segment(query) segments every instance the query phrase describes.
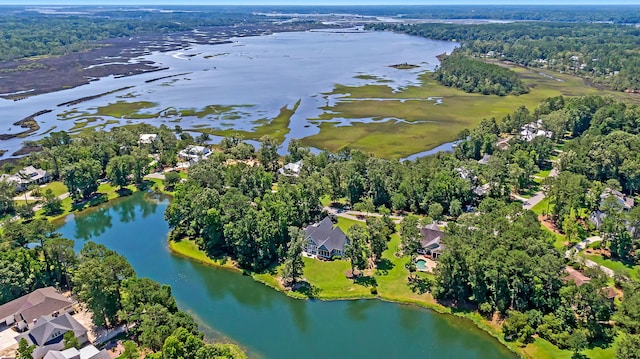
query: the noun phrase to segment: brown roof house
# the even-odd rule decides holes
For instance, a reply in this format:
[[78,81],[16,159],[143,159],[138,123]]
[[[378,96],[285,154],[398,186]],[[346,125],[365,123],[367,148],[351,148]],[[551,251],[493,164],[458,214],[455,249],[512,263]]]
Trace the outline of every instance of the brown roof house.
[[575,269],[571,267],[568,266],[564,268],[568,275],[564,277],[564,281],[567,282],[574,282],[577,286],[581,286],[585,284],[586,283],[590,282],[591,279]]
[[425,227],[421,228],[421,233],[423,238],[420,242],[421,246],[418,250],[418,253],[426,255],[430,255],[433,259],[437,259],[437,258],[441,253],[444,248],[444,244],[440,241],[447,235],[434,223],[433,223]]
[[0,306],[0,324],[12,325],[16,325],[17,329],[21,331],[31,328],[34,321],[42,316],[47,316],[56,315],[73,312],[73,301],[57,292],[55,288],[51,287],[38,289],[33,292]]
[[304,249],[306,254],[313,257],[315,256],[327,259],[330,259],[335,256],[342,256],[344,252],[345,246],[348,240],[343,231],[338,227],[333,225],[333,223],[329,217],[325,217],[321,222],[308,226],[305,230],[306,236]]
[[29,345],[35,345],[36,347],[32,354],[33,359],[42,359],[50,350],[62,350],[64,347],[63,338],[66,332],[73,332],[80,345],[88,342],[87,329],[69,314],[65,313],[61,315],[49,316],[42,316],[37,320],[32,328],[27,332],[22,334],[15,339],[19,341],[23,338],[27,341]]

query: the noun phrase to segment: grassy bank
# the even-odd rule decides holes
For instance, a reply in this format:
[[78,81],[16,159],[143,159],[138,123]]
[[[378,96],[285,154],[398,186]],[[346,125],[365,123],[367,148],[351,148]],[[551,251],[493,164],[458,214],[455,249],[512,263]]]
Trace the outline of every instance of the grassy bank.
[[[336,85],[333,91],[324,96],[339,96],[340,100],[333,106],[323,107],[324,113],[311,121],[320,125],[321,133],[302,139],[304,145],[335,151],[345,147],[358,148],[384,158],[398,158],[433,148],[445,142],[453,141],[462,129],[475,127],[484,118],[496,117],[498,120],[523,105],[532,110],[545,98],[562,95],[568,96],[589,95],[610,95],[621,99],[636,102],[640,100],[637,96],[589,87],[578,77],[554,73],[542,75],[539,70],[516,67],[511,67],[531,90],[530,93],[518,96],[500,96],[469,93],[442,85],[434,80],[431,73],[424,73],[421,77],[422,85],[410,86],[395,93],[391,87],[380,83],[361,86],[350,86]],[[337,121],[342,118],[351,119],[374,119],[369,124],[353,121],[347,126],[336,126]],[[442,104],[436,104],[434,98],[442,98]]]
[[[339,260],[328,262],[305,258],[304,278],[312,287],[295,291],[285,289],[280,283],[280,268],[276,267],[264,273],[251,273],[253,279],[277,290],[288,296],[298,299],[340,300],[359,299],[376,299],[404,304],[412,304],[444,314],[451,314],[468,319],[481,329],[497,339],[508,348],[523,357],[536,358],[540,355],[547,358],[564,357],[567,352],[570,358],[571,352],[562,351],[548,342],[539,339],[525,347],[521,347],[516,343],[505,341],[499,324],[488,320],[477,312],[444,306],[436,301],[431,294],[416,287],[412,290],[408,283],[409,273],[405,266],[409,260],[407,256],[399,257],[395,255],[401,239],[395,233],[389,243],[389,247],[383,254],[383,264],[380,269],[366,273],[363,277],[355,282],[345,276],[345,272],[351,268],[347,261]],[[199,249],[194,241],[185,240],[177,242],[169,241],[169,248],[173,253],[216,268],[239,271],[230,260],[212,259]],[[360,222],[339,218],[338,225],[344,230]],[[431,274],[418,272],[418,278],[433,278]],[[371,293],[375,286],[377,293]]]

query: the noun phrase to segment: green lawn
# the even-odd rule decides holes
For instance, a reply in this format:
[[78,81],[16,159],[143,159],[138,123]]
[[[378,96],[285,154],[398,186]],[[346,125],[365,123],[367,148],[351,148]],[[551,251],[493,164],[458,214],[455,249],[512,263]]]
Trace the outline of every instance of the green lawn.
[[68,192],[68,190],[64,183],[60,181],[55,181],[48,184],[41,189],[42,194],[43,193],[48,189],[52,190],[52,191],[55,196],[59,196],[63,194]]
[[549,205],[548,200],[545,196],[545,198],[533,207],[530,209],[536,214],[540,215],[546,212],[552,208]]
[[588,254],[584,252],[581,252],[580,255],[597,263],[598,264],[613,270],[617,272],[620,271],[628,271],[631,276],[637,278],[635,279],[640,279],[640,265],[634,265],[636,266],[626,264],[620,261],[604,258],[603,256],[596,254]]

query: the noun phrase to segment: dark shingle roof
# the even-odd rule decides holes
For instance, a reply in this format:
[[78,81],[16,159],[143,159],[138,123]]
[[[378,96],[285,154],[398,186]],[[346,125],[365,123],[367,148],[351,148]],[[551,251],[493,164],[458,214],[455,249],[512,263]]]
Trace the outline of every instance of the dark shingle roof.
[[86,333],[87,329],[69,314],[65,313],[65,314],[55,317],[41,316],[36,322],[33,328],[27,333],[23,335],[28,341],[37,346],[49,345],[62,340],[62,335],[51,340],[52,333],[58,331],[64,334],[69,331],[73,331],[76,337],[80,337]]
[[317,248],[326,250],[330,252],[334,250],[338,250],[343,251],[347,240],[346,236],[342,230],[338,227],[334,227],[330,217],[325,217],[321,222],[309,226],[305,229],[306,237],[312,239],[316,244]]
[[55,312],[63,309],[73,304],[72,301],[59,293],[52,287],[45,287],[37,290],[31,293],[0,306],[0,318],[7,318],[13,315],[29,323],[33,320],[44,315],[50,315]]
[[423,238],[420,242],[423,248],[438,252],[442,250],[445,246],[441,243],[441,239],[445,236],[445,233],[439,229],[437,225],[434,223],[420,229],[423,236]]

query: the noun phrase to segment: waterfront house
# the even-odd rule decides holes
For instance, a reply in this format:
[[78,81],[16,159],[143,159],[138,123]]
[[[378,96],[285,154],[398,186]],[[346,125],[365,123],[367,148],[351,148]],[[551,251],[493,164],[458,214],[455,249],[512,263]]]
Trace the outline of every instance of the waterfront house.
[[178,157],[183,160],[194,163],[209,157],[212,153],[210,149],[206,147],[202,146],[189,145],[184,149],[178,153]]
[[306,235],[304,253],[309,256],[315,256],[327,259],[338,256],[343,256],[346,244],[348,240],[345,234],[339,227],[335,226],[329,217],[325,217],[321,222],[306,227],[304,231]]
[[36,168],[32,166],[27,166],[19,171],[17,174],[12,175],[4,174],[0,176],[0,180],[15,185],[17,193],[26,190],[30,184],[42,184],[50,182],[50,177],[48,173],[44,170]]
[[49,351],[56,350],[60,350],[64,349],[64,345],[63,341],[65,333],[72,332],[80,345],[88,342],[87,329],[69,314],[64,312],[64,314],[55,316],[41,316],[34,324],[32,329],[25,333],[18,336],[15,340],[25,339],[29,345],[36,346],[31,356],[35,359],[42,359]]
[[447,235],[434,223],[420,229],[423,238],[420,242],[420,247],[417,251],[421,254],[431,256],[435,261],[442,252],[444,248],[444,244],[440,241]]
[[553,137],[553,132],[544,130],[543,127],[542,120],[538,120],[538,121],[527,124],[522,127],[520,133],[520,137],[527,142],[531,142],[534,138],[543,136],[549,138]]
[[73,312],[73,302],[68,298],[59,293],[52,287],[38,289],[33,292],[0,306],[0,325],[4,324],[8,326],[15,325],[19,331],[25,330],[32,326],[34,320],[43,316],[50,316]]

